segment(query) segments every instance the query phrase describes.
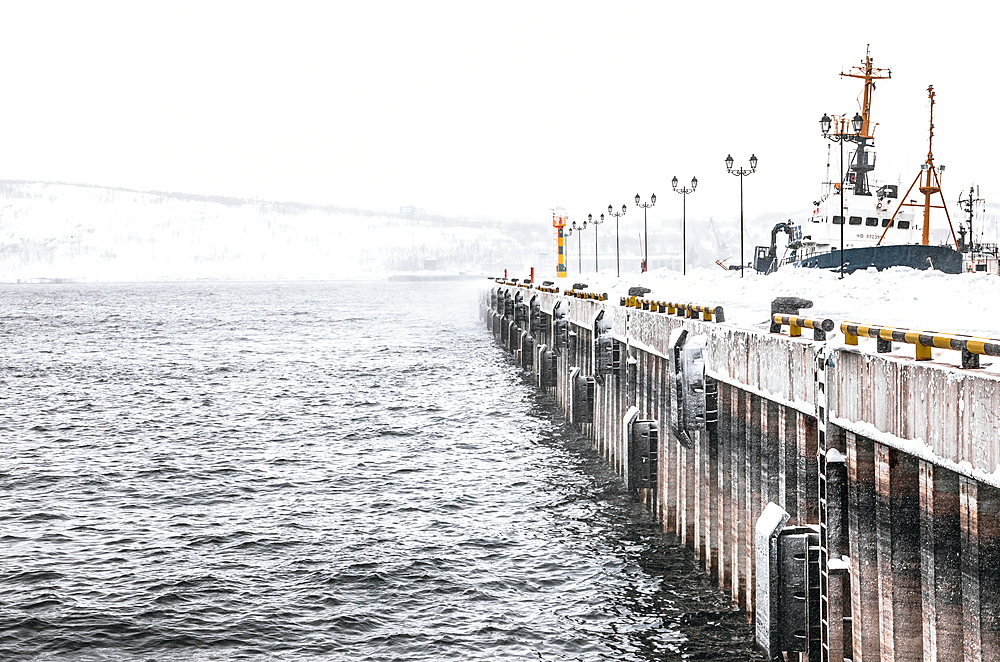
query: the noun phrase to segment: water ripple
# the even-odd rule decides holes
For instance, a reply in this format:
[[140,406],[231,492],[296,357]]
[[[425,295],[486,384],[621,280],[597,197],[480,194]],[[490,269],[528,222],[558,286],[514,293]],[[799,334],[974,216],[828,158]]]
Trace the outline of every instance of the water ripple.
[[0,423],[6,453],[0,459],[0,646],[4,660],[587,660],[756,659],[745,620],[699,571],[694,559],[664,536],[599,457],[556,414],[553,401],[537,393],[474,317],[477,286],[368,283],[193,283],[187,284],[1,286],[5,306]]

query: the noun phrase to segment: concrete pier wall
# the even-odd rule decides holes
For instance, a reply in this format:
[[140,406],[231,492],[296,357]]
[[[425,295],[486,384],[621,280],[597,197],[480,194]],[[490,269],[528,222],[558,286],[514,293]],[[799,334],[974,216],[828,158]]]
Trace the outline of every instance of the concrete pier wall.
[[[1000,380],[994,375],[779,335],[525,286],[503,283],[484,295],[483,318],[498,340],[514,354],[535,383],[551,391],[567,417],[622,476],[668,531],[675,533],[751,620],[768,614],[769,623],[755,622],[759,642],[771,655],[804,660],[1000,660],[1000,473]],[[678,435],[677,361],[670,343],[683,329],[703,343],[705,420]],[[788,517],[769,553],[755,537],[755,527],[770,502],[779,506]],[[552,386],[544,386],[548,365],[556,370]],[[615,349],[602,360],[599,342]],[[760,562],[781,564],[759,569]]]

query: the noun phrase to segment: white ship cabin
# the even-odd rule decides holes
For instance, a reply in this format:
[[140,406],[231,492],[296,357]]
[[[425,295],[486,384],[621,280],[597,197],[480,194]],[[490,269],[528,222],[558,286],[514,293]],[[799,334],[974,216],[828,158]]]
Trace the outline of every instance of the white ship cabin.
[[846,191],[842,216],[840,204],[841,187],[834,182],[832,192],[817,202],[810,218],[792,229],[788,248],[791,253],[788,260],[801,260],[814,255],[839,250],[842,226],[846,249],[876,246],[884,233],[883,245],[920,244],[922,239],[922,215],[915,219],[912,211],[901,210],[893,216],[902,201],[898,199],[899,186],[895,184],[878,186],[875,195],[856,195],[853,187]]

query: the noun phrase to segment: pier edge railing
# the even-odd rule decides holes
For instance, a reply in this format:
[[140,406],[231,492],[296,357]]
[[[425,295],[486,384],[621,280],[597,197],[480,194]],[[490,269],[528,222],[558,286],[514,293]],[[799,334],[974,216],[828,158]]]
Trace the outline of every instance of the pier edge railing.
[[807,660],[976,660],[1000,658],[1000,493],[997,413],[1000,409],[1000,381],[995,375],[826,343],[832,320],[775,314],[771,324],[814,329],[814,339],[737,328],[725,323],[721,307],[650,300],[643,291],[612,304],[606,296],[498,281],[483,298],[482,316],[496,339],[516,357],[538,386],[551,392],[567,417],[610,463],[669,531],[675,533],[754,624],[758,644],[772,657]]

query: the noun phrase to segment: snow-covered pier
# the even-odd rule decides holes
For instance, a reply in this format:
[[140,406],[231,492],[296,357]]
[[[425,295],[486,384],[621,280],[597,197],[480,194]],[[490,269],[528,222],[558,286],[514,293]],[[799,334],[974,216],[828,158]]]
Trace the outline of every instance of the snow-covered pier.
[[699,310],[633,296],[609,297],[498,280],[483,298],[484,323],[541,387],[552,391],[567,417],[613,465],[670,532],[674,532],[753,621],[759,643],[772,658],[820,660],[1000,660],[1000,376],[994,371],[962,368],[951,360],[921,360],[866,342],[858,346],[816,339],[812,333],[793,336],[725,322],[722,308],[703,301]]

